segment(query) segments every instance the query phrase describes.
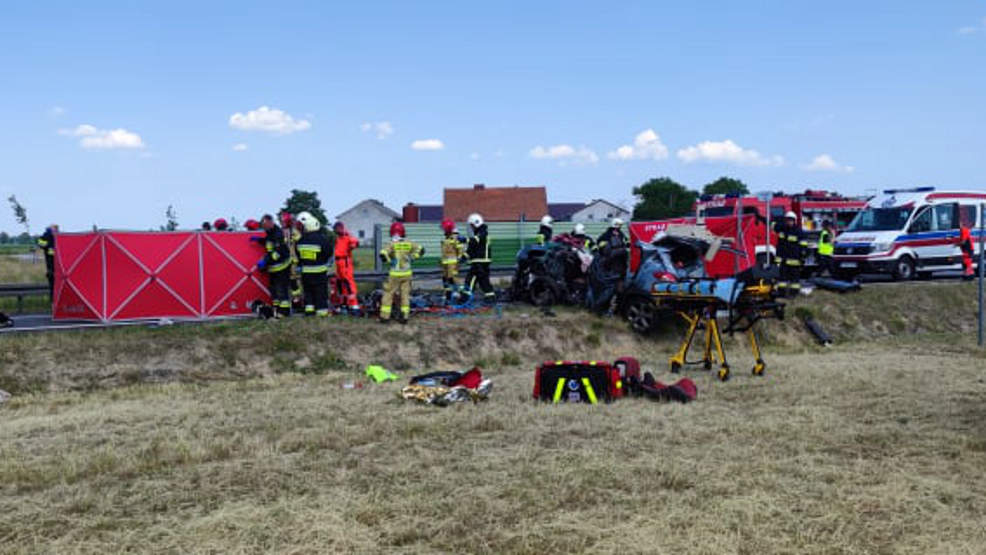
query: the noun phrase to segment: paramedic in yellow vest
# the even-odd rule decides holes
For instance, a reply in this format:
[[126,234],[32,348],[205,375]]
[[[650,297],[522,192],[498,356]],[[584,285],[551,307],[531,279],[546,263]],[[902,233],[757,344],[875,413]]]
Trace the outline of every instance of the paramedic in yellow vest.
[[385,283],[383,296],[380,309],[380,322],[385,323],[389,322],[395,293],[399,293],[401,302],[401,309],[400,322],[406,325],[410,310],[410,300],[412,276],[411,264],[413,260],[421,257],[424,253],[424,248],[419,245],[407,240],[404,225],[399,222],[394,222],[390,228],[391,242],[380,251],[379,255],[384,264],[389,266],[389,277]]
[[834,275],[833,268],[833,261],[835,234],[832,224],[830,220],[824,220],[822,224],[822,230],[820,233],[817,248],[817,254],[819,261],[819,275],[826,271],[830,276]]
[[443,286],[446,302],[452,301],[459,269],[458,265],[465,253],[464,240],[458,235],[455,224],[452,220],[444,219],[441,224],[444,235],[441,245],[441,255],[440,262]]

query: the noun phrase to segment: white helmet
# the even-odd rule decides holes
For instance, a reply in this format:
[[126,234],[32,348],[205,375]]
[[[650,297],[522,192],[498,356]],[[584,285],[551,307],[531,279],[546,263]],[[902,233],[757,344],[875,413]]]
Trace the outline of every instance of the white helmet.
[[577,223],[574,227],[573,232],[574,234],[581,235],[585,234],[585,227],[583,223]]
[[483,218],[480,214],[476,213],[471,213],[468,217],[467,221],[470,226],[479,228],[478,227],[482,226],[484,222]]
[[787,211],[785,214],[785,219],[792,219],[796,220],[797,219],[797,215],[792,211]]
[[553,222],[553,218],[549,215],[545,215],[541,218],[540,222],[542,226],[552,227]]
[[310,213],[306,211],[299,213],[296,219],[302,224],[304,230],[310,232],[317,231],[320,229],[321,225],[320,221]]
[[616,217],[612,219],[611,223],[612,227],[619,228],[624,224],[624,220],[618,217]]

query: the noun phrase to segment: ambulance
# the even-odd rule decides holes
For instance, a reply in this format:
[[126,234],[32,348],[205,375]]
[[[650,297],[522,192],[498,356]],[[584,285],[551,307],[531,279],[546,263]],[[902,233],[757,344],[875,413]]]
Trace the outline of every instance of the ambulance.
[[920,188],[887,190],[873,198],[836,239],[833,260],[836,272],[842,279],[850,279],[861,273],[889,273],[897,280],[907,280],[916,277],[927,277],[936,271],[962,270],[962,254],[959,244],[960,227],[970,229],[976,261],[980,247],[980,205],[986,202],[986,191],[937,191],[933,186]]

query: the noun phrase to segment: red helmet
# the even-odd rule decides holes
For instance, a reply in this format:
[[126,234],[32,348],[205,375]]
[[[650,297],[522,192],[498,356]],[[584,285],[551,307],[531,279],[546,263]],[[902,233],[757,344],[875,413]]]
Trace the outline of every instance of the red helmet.
[[227,221],[223,218],[217,218],[213,223],[213,228],[217,230],[225,230],[229,227]]
[[441,223],[441,228],[446,234],[450,234],[454,232],[455,228],[455,224],[452,220],[448,219],[444,219]]
[[402,238],[406,236],[405,228],[402,222],[393,222],[390,227],[390,236],[398,236],[402,237]]
[[252,231],[257,230],[261,227],[258,221],[253,219],[248,219],[244,224],[245,229]]

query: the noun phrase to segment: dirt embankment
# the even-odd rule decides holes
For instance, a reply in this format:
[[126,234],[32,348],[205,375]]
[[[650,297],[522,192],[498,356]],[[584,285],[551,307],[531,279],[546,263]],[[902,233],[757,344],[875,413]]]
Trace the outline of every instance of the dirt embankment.
[[[382,326],[370,320],[330,319],[324,322],[298,318],[283,322],[256,321],[148,329],[129,329],[6,336],[0,351],[0,388],[14,393],[97,389],[141,382],[180,381],[199,382],[267,376],[284,372],[337,374],[340,379],[351,379],[368,364],[380,364],[396,370],[420,371],[467,368],[475,364],[492,371],[503,368],[532,368],[541,361],[559,359],[611,359],[632,354],[656,369],[663,367],[680,339],[680,327],[672,323],[650,338],[636,335],[618,318],[600,318],[578,310],[558,310],[558,316],[550,319],[527,307],[514,307],[500,316],[484,315],[456,318],[418,317],[407,326]],[[768,321],[762,328],[768,348],[816,349],[800,318],[811,314],[839,343],[872,341],[910,334],[968,334],[975,331],[975,288],[973,284],[944,283],[911,283],[868,287],[861,292],[842,295],[821,291],[789,301],[788,317],[784,322]],[[749,354],[735,339],[726,342],[735,367],[746,365]]]

